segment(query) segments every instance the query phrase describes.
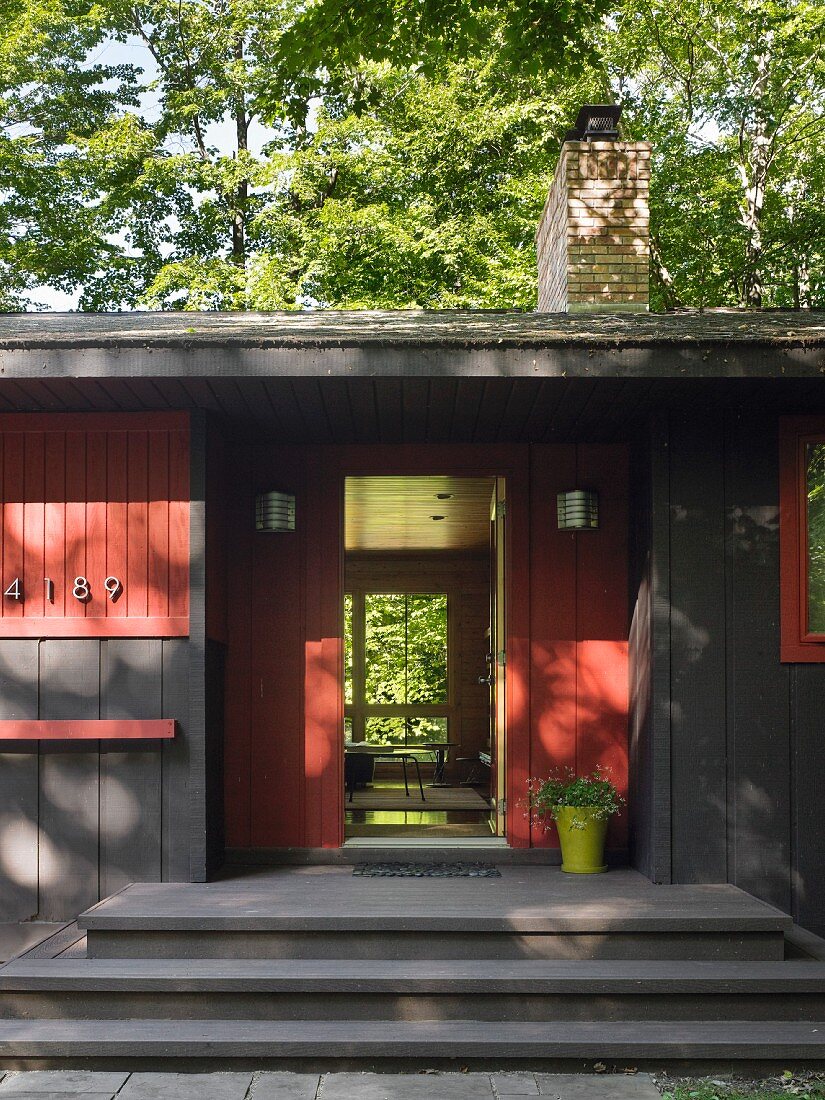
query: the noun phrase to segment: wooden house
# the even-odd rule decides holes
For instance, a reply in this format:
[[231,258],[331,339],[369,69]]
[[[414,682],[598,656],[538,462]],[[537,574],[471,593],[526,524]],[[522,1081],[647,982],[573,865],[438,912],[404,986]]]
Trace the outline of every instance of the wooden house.
[[[690,1058],[811,1060],[824,1057],[825,967],[814,961],[825,926],[825,820],[819,798],[825,651],[825,322],[819,314],[719,311],[654,315],[646,311],[649,146],[583,138],[566,142],[539,231],[539,312],[483,311],[243,314],[11,315],[0,318],[0,481],[3,516],[0,632],[0,920],[72,921],[86,909],[90,959],[17,962],[1,971],[0,1057],[9,1065],[97,1059],[389,1058],[662,1061]],[[629,802],[608,836],[611,871],[597,882],[562,880],[555,833],[533,826],[523,808],[527,780],[560,766],[586,771],[607,766]],[[389,594],[408,640],[417,597],[439,597],[445,609],[442,692],[378,698],[369,678],[387,654],[368,617]],[[393,859],[487,859],[503,868],[502,884],[437,884],[463,898],[450,926],[436,895],[376,894],[358,908],[349,863]],[[435,1017],[383,1000],[371,1017],[349,959],[395,959],[383,975],[442,1004]],[[285,1025],[271,1001],[308,986],[272,967],[272,958],[313,959],[297,928],[339,966]],[[378,737],[409,753],[375,762],[376,803],[345,787],[346,753]],[[465,959],[450,995],[426,969],[403,972],[403,959]],[[589,527],[565,526],[558,508],[573,493],[589,493]],[[179,1033],[146,1030],[164,980]],[[218,988],[238,1006],[196,1010],[186,1001]],[[573,1022],[557,1026],[547,1004],[567,995]],[[229,957],[242,969],[230,979],[198,968]],[[597,988],[614,1006],[600,1016],[580,1007]],[[346,994],[348,1007],[327,1021],[319,1001]],[[472,979],[485,1009],[457,1004]],[[649,995],[643,1012],[627,1009],[632,984]],[[400,779],[418,758],[426,788],[410,773],[407,794]],[[169,959],[196,959],[182,977]],[[162,956],[164,973],[137,968]]]

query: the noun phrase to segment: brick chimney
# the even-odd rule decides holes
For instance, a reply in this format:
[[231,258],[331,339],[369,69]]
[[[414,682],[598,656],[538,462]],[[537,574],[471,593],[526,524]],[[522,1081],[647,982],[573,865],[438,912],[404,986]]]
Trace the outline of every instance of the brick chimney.
[[650,143],[620,141],[617,128],[620,107],[589,105],[581,109],[575,128],[567,134],[536,235],[538,267],[538,312],[646,311],[648,307]]

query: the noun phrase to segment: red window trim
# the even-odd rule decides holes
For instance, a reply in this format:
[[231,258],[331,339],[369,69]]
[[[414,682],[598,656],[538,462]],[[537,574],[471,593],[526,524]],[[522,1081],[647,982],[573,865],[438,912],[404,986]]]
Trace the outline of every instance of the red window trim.
[[808,576],[806,483],[805,448],[811,442],[825,442],[825,416],[780,417],[779,449],[780,471],[780,580],[781,634],[780,659],[784,662],[825,663],[825,634],[808,633]]

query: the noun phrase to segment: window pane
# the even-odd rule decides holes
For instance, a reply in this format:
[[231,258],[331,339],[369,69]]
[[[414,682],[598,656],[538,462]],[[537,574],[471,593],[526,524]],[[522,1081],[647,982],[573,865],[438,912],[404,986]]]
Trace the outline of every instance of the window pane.
[[812,633],[825,633],[825,442],[807,446],[807,486],[808,544],[808,630]]
[[447,702],[447,595],[435,595],[411,595],[407,597],[408,618],[407,631],[407,704],[434,704]]
[[366,703],[371,704],[403,704],[405,700],[405,677],[406,619],[405,596],[396,594],[368,594],[365,598],[365,615],[366,637],[365,649],[366,665]]
[[353,602],[351,594],[346,594],[344,600],[344,640],[345,650],[344,654],[345,668],[345,704],[352,704],[353,700],[352,658],[353,644]]
[[448,741],[447,730],[447,717],[431,717],[408,718],[407,744],[411,745],[431,743],[442,743]]
[[365,722],[365,740],[371,743],[401,745],[405,745],[405,719],[401,717],[366,717]]

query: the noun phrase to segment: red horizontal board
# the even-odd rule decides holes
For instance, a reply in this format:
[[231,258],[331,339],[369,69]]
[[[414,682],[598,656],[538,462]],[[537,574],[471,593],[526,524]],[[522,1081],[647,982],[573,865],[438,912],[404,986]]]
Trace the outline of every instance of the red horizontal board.
[[0,721],[0,740],[104,740],[108,739],[127,740],[172,739],[175,735],[175,719],[154,719],[150,720],[4,720]]
[[190,439],[187,414],[0,414],[0,490],[2,494],[3,539],[0,572],[0,637],[58,637],[181,636],[189,633],[189,495]]
[[56,638],[105,637],[179,637],[189,635],[189,616],[169,617],[122,617],[118,618],[85,618],[81,617],[26,619],[22,618],[0,619],[0,637]]

